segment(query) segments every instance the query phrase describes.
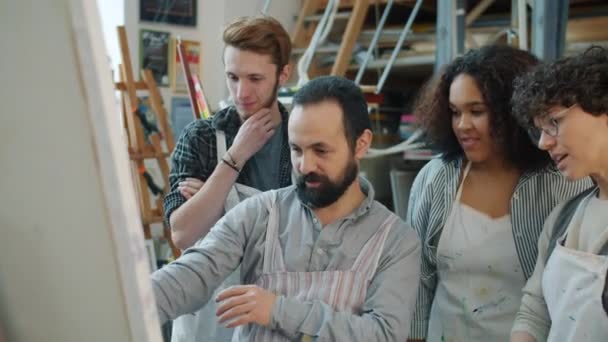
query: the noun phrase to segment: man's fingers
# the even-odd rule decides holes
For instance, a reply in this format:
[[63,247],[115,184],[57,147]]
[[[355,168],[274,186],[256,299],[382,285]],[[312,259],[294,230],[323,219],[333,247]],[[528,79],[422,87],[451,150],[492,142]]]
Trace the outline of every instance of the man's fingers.
[[271,111],[270,108],[262,108],[257,112],[253,115],[259,116],[257,117],[262,118],[266,116],[270,115]]
[[194,185],[201,187],[204,185],[204,182],[199,179],[190,177],[188,177],[184,180],[187,182]]
[[267,121],[265,121],[263,127],[266,127],[264,128],[268,129],[273,127],[272,119],[269,117]]
[[245,302],[244,304],[238,305],[231,308],[223,313],[223,314],[219,316],[219,323],[223,324],[223,323],[234,319],[238,317],[251,312],[255,307],[255,302]]
[[186,178],[186,180],[179,183],[178,186],[179,191],[186,199],[190,199],[192,197],[201,189],[204,184],[204,182],[200,181],[200,180],[192,178]]
[[270,139],[274,134],[276,130],[274,128],[270,129],[268,132],[267,130],[266,137],[268,139]]
[[188,195],[192,196],[197,193],[200,189],[196,188],[194,188],[187,186],[180,186],[178,187],[180,191],[180,192],[185,193],[189,194]]
[[227,311],[236,306],[244,304],[248,302],[248,298],[244,295],[239,295],[241,296],[234,296],[227,299],[221,302],[216,311],[216,316],[220,316],[226,312]]
[[263,108],[258,111],[250,116],[245,122],[245,125],[248,121],[250,125],[261,120],[264,120],[265,118],[270,116],[270,109],[268,108]]
[[186,200],[189,200],[194,195],[192,195],[184,189],[183,188],[179,188],[180,194],[186,198]]
[[222,291],[218,294],[216,298],[216,302],[221,302],[231,297],[240,295],[244,294],[253,287],[249,285],[238,285],[236,286],[232,286]]
[[234,328],[243,325],[248,324],[253,322],[253,317],[251,313],[246,313],[229,322],[229,323],[224,326],[227,328]]
[[204,184],[205,183],[197,179],[191,178],[186,178],[186,180],[179,182],[179,186],[187,187],[197,189],[197,190],[201,188]]

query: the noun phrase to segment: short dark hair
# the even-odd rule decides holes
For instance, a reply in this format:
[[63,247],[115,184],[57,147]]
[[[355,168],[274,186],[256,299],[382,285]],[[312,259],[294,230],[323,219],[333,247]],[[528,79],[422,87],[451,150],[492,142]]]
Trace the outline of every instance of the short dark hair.
[[278,66],[278,73],[282,70],[285,65],[289,64],[292,46],[290,36],[280,22],[269,16],[256,16],[252,17],[242,17],[238,18],[227,26],[223,33],[223,40],[226,46],[232,46],[238,49],[271,56],[273,63]]
[[528,73],[517,78],[515,82],[515,88],[512,100],[515,115],[523,125],[532,125],[534,118],[545,116],[552,107],[560,106],[569,107],[577,103],[587,113],[597,116],[608,112],[608,51],[604,48],[597,46],[592,46],[582,53],[575,56],[563,58],[551,63],[540,65]]
[[350,80],[342,77],[334,76],[323,76],[314,79],[305,84],[294,96],[293,101],[293,106],[304,106],[310,104],[316,104],[325,101],[335,101],[342,108],[342,113],[345,135],[350,147],[354,150],[356,145],[356,141],[366,129],[371,129],[371,122],[369,116],[367,103],[360,87]]
[[497,45],[493,45],[470,50],[447,65],[435,79],[428,83],[418,101],[415,111],[418,121],[425,132],[427,140],[441,153],[444,160],[448,161],[463,157],[464,153],[453,131],[451,118],[452,114],[449,103],[450,86],[457,75],[466,74],[474,79],[481,92],[490,113],[490,121],[493,138],[502,149],[505,154],[505,158],[522,170],[529,170],[538,169],[550,165],[550,158],[546,153],[538,149],[532,142],[527,133],[526,128],[521,126],[512,113],[510,100],[513,92],[513,82],[516,77],[527,72],[539,63],[538,59],[530,53],[509,46]]

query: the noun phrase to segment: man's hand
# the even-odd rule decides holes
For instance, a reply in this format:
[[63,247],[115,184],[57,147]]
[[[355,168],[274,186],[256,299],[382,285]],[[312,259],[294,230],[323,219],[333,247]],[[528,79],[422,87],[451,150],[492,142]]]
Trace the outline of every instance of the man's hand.
[[255,113],[248,118],[239,129],[239,130],[229,151],[230,154],[234,159],[240,169],[256,152],[260,150],[273,135],[275,131],[272,120],[270,109],[264,108]]
[[273,306],[276,299],[276,295],[264,289],[254,285],[245,285],[241,286],[233,286],[219,293],[215,301],[221,303],[218,308],[216,314],[219,318],[219,323],[222,324],[228,322],[225,326],[231,328],[246,324],[253,323],[265,327],[269,326],[271,319]]
[[181,182],[179,182],[178,187],[179,193],[183,196],[188,200],[194,196],[202,187],[204,184],[204,182],[198,179],[194,178],[186,178],[186,180]]

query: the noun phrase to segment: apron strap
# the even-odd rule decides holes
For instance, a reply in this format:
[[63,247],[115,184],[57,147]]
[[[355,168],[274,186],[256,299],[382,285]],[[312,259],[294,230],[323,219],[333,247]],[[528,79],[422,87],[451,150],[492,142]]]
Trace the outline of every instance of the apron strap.
[[[222,161],[223,156],[225,155],[227,150],[226,137],[224,132],[216,128],[216,136],[217,164],[219,165]],[[224,205],[224,212],[227,212],[239,203],[240,199],[234,185],[233,185],[229,191],[226,198]]]
[[461,182],[460,182],[454,202],[459,202],[460,200],[463,189],[464,182],[471,168],[471,164],[473,164],[469,161],[467,164],[463,173]]
[[586,197],[598,189],[593,187],[575,196],[575,197],[567,201],[557,216],[549,242],[545,262],[548,262],[550,256],[555,248],[556,244],[561,237],[564,236],[579,206]]
[[263,271],[262,269],[263,274],[273,272],[282,271],[285,269],[282,255],[282,249],[278,239],[279,218],[279,214],[277,202],[277,194],[276,190],[267,191],[267,196],[264,196],[264,201],[269,212],[268,217],[264,250]]
[[364,274],[367,280],[371,279],[377,268],[388,234],[399,218],[395,214],[391,213],[390,214],[370,239],[363,247],[356,260],[351,268],[352,271],[358,271]]
[[222,131],[218,129],[216,129],[216,141],[217,161],[218,165],[222,160],[223,157],[226,153],[227,149],[225,133]]

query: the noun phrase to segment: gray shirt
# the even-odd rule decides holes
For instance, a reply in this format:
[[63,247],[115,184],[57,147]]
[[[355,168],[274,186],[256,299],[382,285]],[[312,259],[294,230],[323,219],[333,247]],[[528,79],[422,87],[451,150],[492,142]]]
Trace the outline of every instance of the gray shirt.
[[281,151],[281,147],[283,143],[283,126],[279,125],[273,135],[259,151],[253,155],[247,163],[248,165],[248,176],[251,182],[250,186],[251,186],[262,191],[267,191],[271,189],[276,189],[280,187],[279,181],[280,163],[281,154],[276,151]]
[[[303,334],[316,337],[320,340],[335,340],[337,335],[343,341],[404,341],[407,337],[419,279],[420,257],[420,244],[415,232],[399,220],[391,230],[382,251],[376,272],[369,286],[361,314],[335,312],[328,304],[318,301],[306,301],[278,296],[273,307],[270,327],[288,336],[297,338]],[[214,226],[206,237],[184,253],[180,258],[152,275],[153,288],[162,322],[196,310],[206,303],[215,288],[234,270],[241,264],[241,279],[243,284],[253,284],[262,273],[265,235],[269,212],[264,203],[264,197],[269,193],[262,193],[243,202],[230,211]],[[361,178],[362,189],[367,196],[363,203],[350,215],[322,227],[314,212],[300,202],[293,186],[277,190],[277,202],[279,213],[279,240],[284,252],[283,256],[287,271],[326,271],[350,269],[362,248],[391,213],[387,208],[373,200],[374,192],[369,182]]]

